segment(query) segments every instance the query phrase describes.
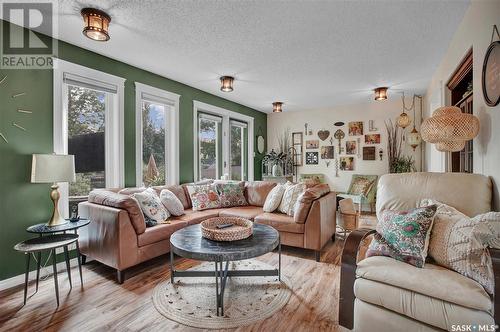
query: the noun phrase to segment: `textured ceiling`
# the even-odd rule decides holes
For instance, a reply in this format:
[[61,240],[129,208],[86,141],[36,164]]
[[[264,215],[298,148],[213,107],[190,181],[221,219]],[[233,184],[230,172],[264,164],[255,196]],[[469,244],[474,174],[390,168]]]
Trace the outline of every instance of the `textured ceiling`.
[[[219,0],[140,1],[94,0],[67,1],[61,0],[59,16],[59,38],[63,40],[265,112],[271,112],[273,101],[283,101],[285,111],[329,108],[333,106],[371,101],[373,88],[386,85],[394,89],[389,91],[390,98],[399,98],[397,91],[423,93],[446,50],[450,41],[468,6],[469,1],[421,0],[416,1],[388,0],[319,1]],[[95,42],[83,37],[80,9],[88,6],[103,9],[113,17],[110,27],[111,40],[106,43]],[[222,75],[236,76],[235,89],[232,93],[220,92],[218,78]]]

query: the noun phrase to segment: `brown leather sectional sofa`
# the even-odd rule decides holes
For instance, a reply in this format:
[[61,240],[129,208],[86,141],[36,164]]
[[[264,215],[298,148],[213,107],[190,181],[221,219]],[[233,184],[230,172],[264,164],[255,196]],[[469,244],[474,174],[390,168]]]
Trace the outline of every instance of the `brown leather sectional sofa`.
[[316,260],[319,261],[321,249],[330,239],[334,239],[336,224],[336,194],[330,191],[327,185],[318,185],[307,189],[300,198],[295,215],[291,216],[279,213],[265,213],[262,208],[268,193],[277,184],[270,182],[254,181],[245,183],[244,192],[249,205],[245,206],[197,211],[192,210],[190,198],[184,185],[153,187],[159,193],[164,187],[172,191],[184,205],[185,215],[171,218],[171,223],[146,228],[143,215],[136,200],[129,195],[145,188],[105,189],[94,190],[90,193],[88,201],[79,204],[80,217],[89,218],[92,222],[80,231],[80,246],[82,254],[116,269],[118,282],[124,282],[124,272],[127,268],[169,252],[169,237],[177,230],[215,216],[237,216],[246,218],[258,223],[270,225],[280,232],[281,244],[315,250]]

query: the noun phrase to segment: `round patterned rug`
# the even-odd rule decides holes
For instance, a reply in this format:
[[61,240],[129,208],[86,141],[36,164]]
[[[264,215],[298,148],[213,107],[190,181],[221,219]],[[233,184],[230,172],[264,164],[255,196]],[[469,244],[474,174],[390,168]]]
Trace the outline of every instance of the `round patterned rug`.
[[[224,297],[224,316],[217,317],[216,312],[215,278],[199,277],[184,277],[176,278],[173,286],[170,280],[159,283],[153,291],[153,302],[157,310],[166,317],[174,321],[188,326],[207,329],[220,329],[233,328],[248,325],[271,316],[286,305],[291,295],[291,291],[288,280],[282,275],[281,282],[275,277],[228,277]],[[257,260],[245,260],[229,263],[229,270],[268,269],[276,268]],[[214,270],[214,262],[205,262],[189,270]]]

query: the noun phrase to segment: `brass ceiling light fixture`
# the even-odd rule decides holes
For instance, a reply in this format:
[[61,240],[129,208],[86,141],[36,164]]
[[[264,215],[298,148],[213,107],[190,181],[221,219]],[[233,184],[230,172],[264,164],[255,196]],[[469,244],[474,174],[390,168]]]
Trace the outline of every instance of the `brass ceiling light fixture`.
[[283,102],[274,102],[272,103],[273,107],[273,113],[278,113],[282,112],[282,108]]
[[91,8],[85,8],[80,11],[84,21],[83,34],[90,39],[97,41],[108,41],[110,38],[108,31],[111,19],[109,15],[102,11],[97,9]]
[[375,94],[374,98],[376,101],[385,100],[388,98],[387,92],[388,88],[389,87],[379,87],[374,89],[374,94]]
[[221,91],[226,92],[231,92],[233,91],[233,87],[234,77],[230,76],[222,76],[221,78],[220,76],[221,87]]

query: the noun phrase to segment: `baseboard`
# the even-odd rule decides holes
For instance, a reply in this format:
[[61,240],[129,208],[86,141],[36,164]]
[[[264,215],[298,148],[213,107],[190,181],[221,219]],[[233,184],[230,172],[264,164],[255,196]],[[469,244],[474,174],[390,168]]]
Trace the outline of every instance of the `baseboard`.
[[[26,274],[22,274],[0,281],[0,291],[4,291],[13,288],[24,285],[25,275]],[[56,268],[58,273],[62,273],[62,272],[66,273],[66,265],[65,261],[56,264]],[[29,282],[35,281],[36,277],[36,270],[34,270],[29,272]],[[70,259],[70,268],[78,267],[78,263],[77,258],[72,258],[74,259]],[[47,265],[46,268],[50,268],[50,271],[52,271],[52,265]],[[52,276],[52,272],[48,275]]]

